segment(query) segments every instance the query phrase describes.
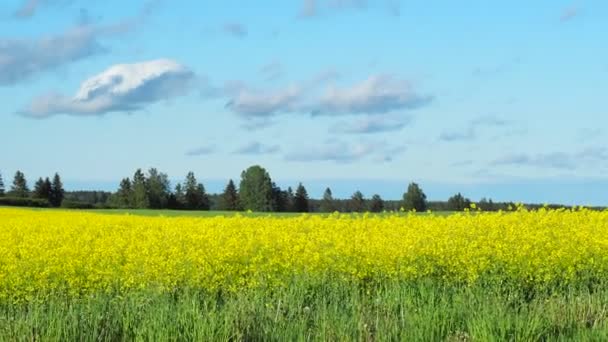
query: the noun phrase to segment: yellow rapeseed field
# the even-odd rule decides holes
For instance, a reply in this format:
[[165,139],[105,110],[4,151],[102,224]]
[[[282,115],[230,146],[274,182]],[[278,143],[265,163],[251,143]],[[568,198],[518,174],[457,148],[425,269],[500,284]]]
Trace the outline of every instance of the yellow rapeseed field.
[[129,215],[108,215],[80,212],[0,209],[0,299],[14,299],[63,293],[74,295],[150,288],[165,291],[181,288],[234,291],[244,288],[264,286],[285,286],[295,279],[363,281],[374,281],[431,279],[468,284],[479,282],[513,282],[535,286],[550,284],[572,284],[605,279],[608,275],[608,213],[585,210],[548,210],[501,213],[464,213],[445,216],[407,214],[359,215],[334,214],[328,217],[309,215],[288,218],[243,216],[203,218],[144,217]]

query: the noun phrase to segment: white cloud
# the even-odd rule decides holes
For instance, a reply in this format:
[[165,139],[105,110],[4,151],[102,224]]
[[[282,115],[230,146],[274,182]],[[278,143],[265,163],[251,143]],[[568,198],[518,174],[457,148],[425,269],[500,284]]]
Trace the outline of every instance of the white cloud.
[[166,59],[160,59],[140,63],[115,65],[101,73],[84,81],[74,97],[70,98],[53,93],[34,98],[28,107],[20,112],[23,116],[42,118],[60,114],[79,115],[100,115],[112,112],[126,112],[138,110],[148,104],[186,94],[192,85],[195,77],[193,72],[174,61]]

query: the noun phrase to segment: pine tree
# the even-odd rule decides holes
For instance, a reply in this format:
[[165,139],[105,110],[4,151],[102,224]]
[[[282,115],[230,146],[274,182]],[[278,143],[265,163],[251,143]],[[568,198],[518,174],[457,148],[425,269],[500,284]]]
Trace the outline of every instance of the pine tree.
[[203,184],[198,183],[195,176],[193,172],[189,172],[186,177],[186,180],[184,184],[185,194],[184,193],[185,203],[185,208],[191,210],[209,210],[210,206],[210,202],[205,190]]
[[365,199],[363,195],[360,191],[356,191],[351,197],[350,203],[349,204],[351,211],[356,212],[364,212],[366,209],[365,204]]
[[418,212],[423,212],[427,210],[427,205],[426,196],[418,184],[414,183],[410,183],[406,193],[404,193],[402,205],[405,210],[415,210]]
[[29,189],[27,185],[27,181],[24,174],[20,171],[17,171],[15,174],[12,186],[11,185],[10,195],[14,197],[25,198],[29,196]]
[[119,188],[116,194],[117,196],[118,206],[125,208],[130,208],[134,206],[133,202],[133,198],[134,194],[133,193],[132,184],[129,177],[122,179],[120,183]]
[[133,191],[133,208],[143,209],[149,207],[149,202],[146,183],[147,181],[141,169],[137,169],[133,177],[132,187]]
[[333,197],[331,189],[328,187],[324,192],[320,207],[320,211],[323,212],[334,212],[336,209],[335,201]]
[[49,201],[52,205],[56,207],[60,207],[63,201],[65,193],[61,179],[58,173],[55,173],[51,186]]
[[33,192],[33,197],[39,199],[49,200],[50,203],[51,191],[51,183],[48,177],[46,179],[40,178],[38,180],[35,184]]
[[1,172],[0,175],[0,197],[3,197],[5,194],[5,186],[3,180]]
[[297,212],[309,212],[309,200],[307,192],[305,188],[302,184],[303,183],[299,183],[298,187],[297,187],[294,199],[294,210]]
[[370,211],[373,212],[378,213],[383,211],[384,209],[384,202],[379,194],[374,194],[371,200],[370,207]]
[[225,189],[220,198],[220,205],[218,209],[228,211],[236,211],[240,210],[239,199],[237,190],[235,185],[232,179],[230,179]]

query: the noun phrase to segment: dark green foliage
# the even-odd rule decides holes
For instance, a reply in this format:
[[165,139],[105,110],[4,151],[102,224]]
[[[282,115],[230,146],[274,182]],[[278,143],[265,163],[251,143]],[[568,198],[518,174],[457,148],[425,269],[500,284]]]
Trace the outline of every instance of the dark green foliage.
[[239,197],[236,187],[232,179],[230,179],[228,183],[225,188],[225,189],[220,198],[220,202],[218,208],[219,210],[230,211],[236,211],[240,210],[240,206]]
[[471,204],[471,201],[467,198],[464,197],[461,193],[457,193],[457,194],[449,198],[447,204],[448,210],[453,211],[464,211],[464,209],[470,208]]
[[94,204],[83,202],[68,200],[64,200],[61,204],[61,208],[70,209],[95,209],[96,207]]
[[35,184],[33,192],[33,197],[39,199],[45,199],[50,201],[51,191],[51,187],[52,187],[50,179],[47,177],[46,179],[40,178],[38,180]]
[[9,196],[13,197],[24,198],[28,197],[30,192],[27,183],[25,176],[21,171],[16,171],[14,178],[13,183],[10,190]]
[[134,208],[134,194],[131,181],[128,177],[121,180],[118,190],[115,197],[117,202],[115,203],[118,207],[125,208]]
[[309,212],[309,200],[307,192],[305,188],[302,183],[299,183],[294,198],[294,211],[297,212]]
[[325,191],[319,207],[320,212],[330,213],[336,211],[337,207],[330,188],[328,186]]
[[283,190],[272,181],[272,202],[273,212],[289,212],[293,211],[293,205],[292,201],[290,202],[289,196],[290,196],[288,192]]
[[25,207],[42,208],[46,208],[51,206],[47,199],[42,199],[15,197],[0,197],[0,206],[8,206]]
[[175,187],[175,188],[174,192],[169,195],[168,204],[168,208],[173,209],[182,209],[186,206],[185,196],[184,192],[180,183],[178,183]]
[[379,213],[383,211],[384,209],[384,202],[379,194],[374,194],[371,200],[370,207],[370,211],[375,213]]
[[156,168],[151,168],[148,172],[148,176],[146,180],[146,186],[148,201],[148,208],[153,209],[158,209],[167,208],[169,197],[170,189],[170,185],[167,174],[159,172]]
[[410,183],[406,193],[404,193],[402,205],[405,210],[415,210],[418,212],[423,212],[427,210],[427,205],[426,196],[418,184],[414,183]]
[[148,208],[149,204],[148,196],[147,191],[146,179],[144,173],[138,168],[134,174],[132,183],[133,195],[133,208]]
[[4,183],[1,172],[0,174],[0,197],[3,197],[5,194],[5,187]]
[[[496,211],[497,209],[497,205],[490,199],[483,198],[479,201],[478,206],[478,208],[483,211]],[[515,207],[515,204],[512,203],[508,204],[513,207]]]
[[243,209],[247,210],[267,212],[273,210],[273,190],[272,181],[267,171],[263,168],[257,165],[255,165],[242,172],[239,188],[240,201]]
[[185,192],[184,197],[185,201],[184,204],[184,208],[190,210],[210,210],[210,202],[205,190],[203,184],[198,183],[195,176],[193,172],[189,172],[186,177],[184,185]]
[[360,191],[356,191],[352,196],[349,202],[349,207],[350,211],[355,212],[362,212],[366,211],[366,203],[365,199],[363,195]]
[[61,179],[58,173],[55,173],[53,180],[51,184],[51,187],[49,195],[49,201],[53,207],[57,207],[61,206],[64,198],[65,193]]

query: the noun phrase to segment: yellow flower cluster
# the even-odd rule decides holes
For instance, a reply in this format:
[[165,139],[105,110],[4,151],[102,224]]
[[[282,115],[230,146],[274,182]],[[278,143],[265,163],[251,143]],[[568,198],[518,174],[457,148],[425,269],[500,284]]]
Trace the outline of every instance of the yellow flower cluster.
[[168,291],[179,288],[234,291],[247,287],[284,286],[294,279],[365,281],[385,280],[412,281],[429,278],[443,281],[470,284],[480,281],[509,282],[537,285],[557,283],[566,284],[606,279],[608,275],[608,213],[586,210],[542,210],[531,212],[523,210],[506,213],[464,213],[445,216],[407,213],[350,215],[334,214],[328,217],[308,215],[287,218],[246,215],[202,218],[186,217],[177,218],[95,214],[82,212],[0,209],[0,299],[26,298],[41,294],[64,293],[79,295],[97,292],[152,288]]

